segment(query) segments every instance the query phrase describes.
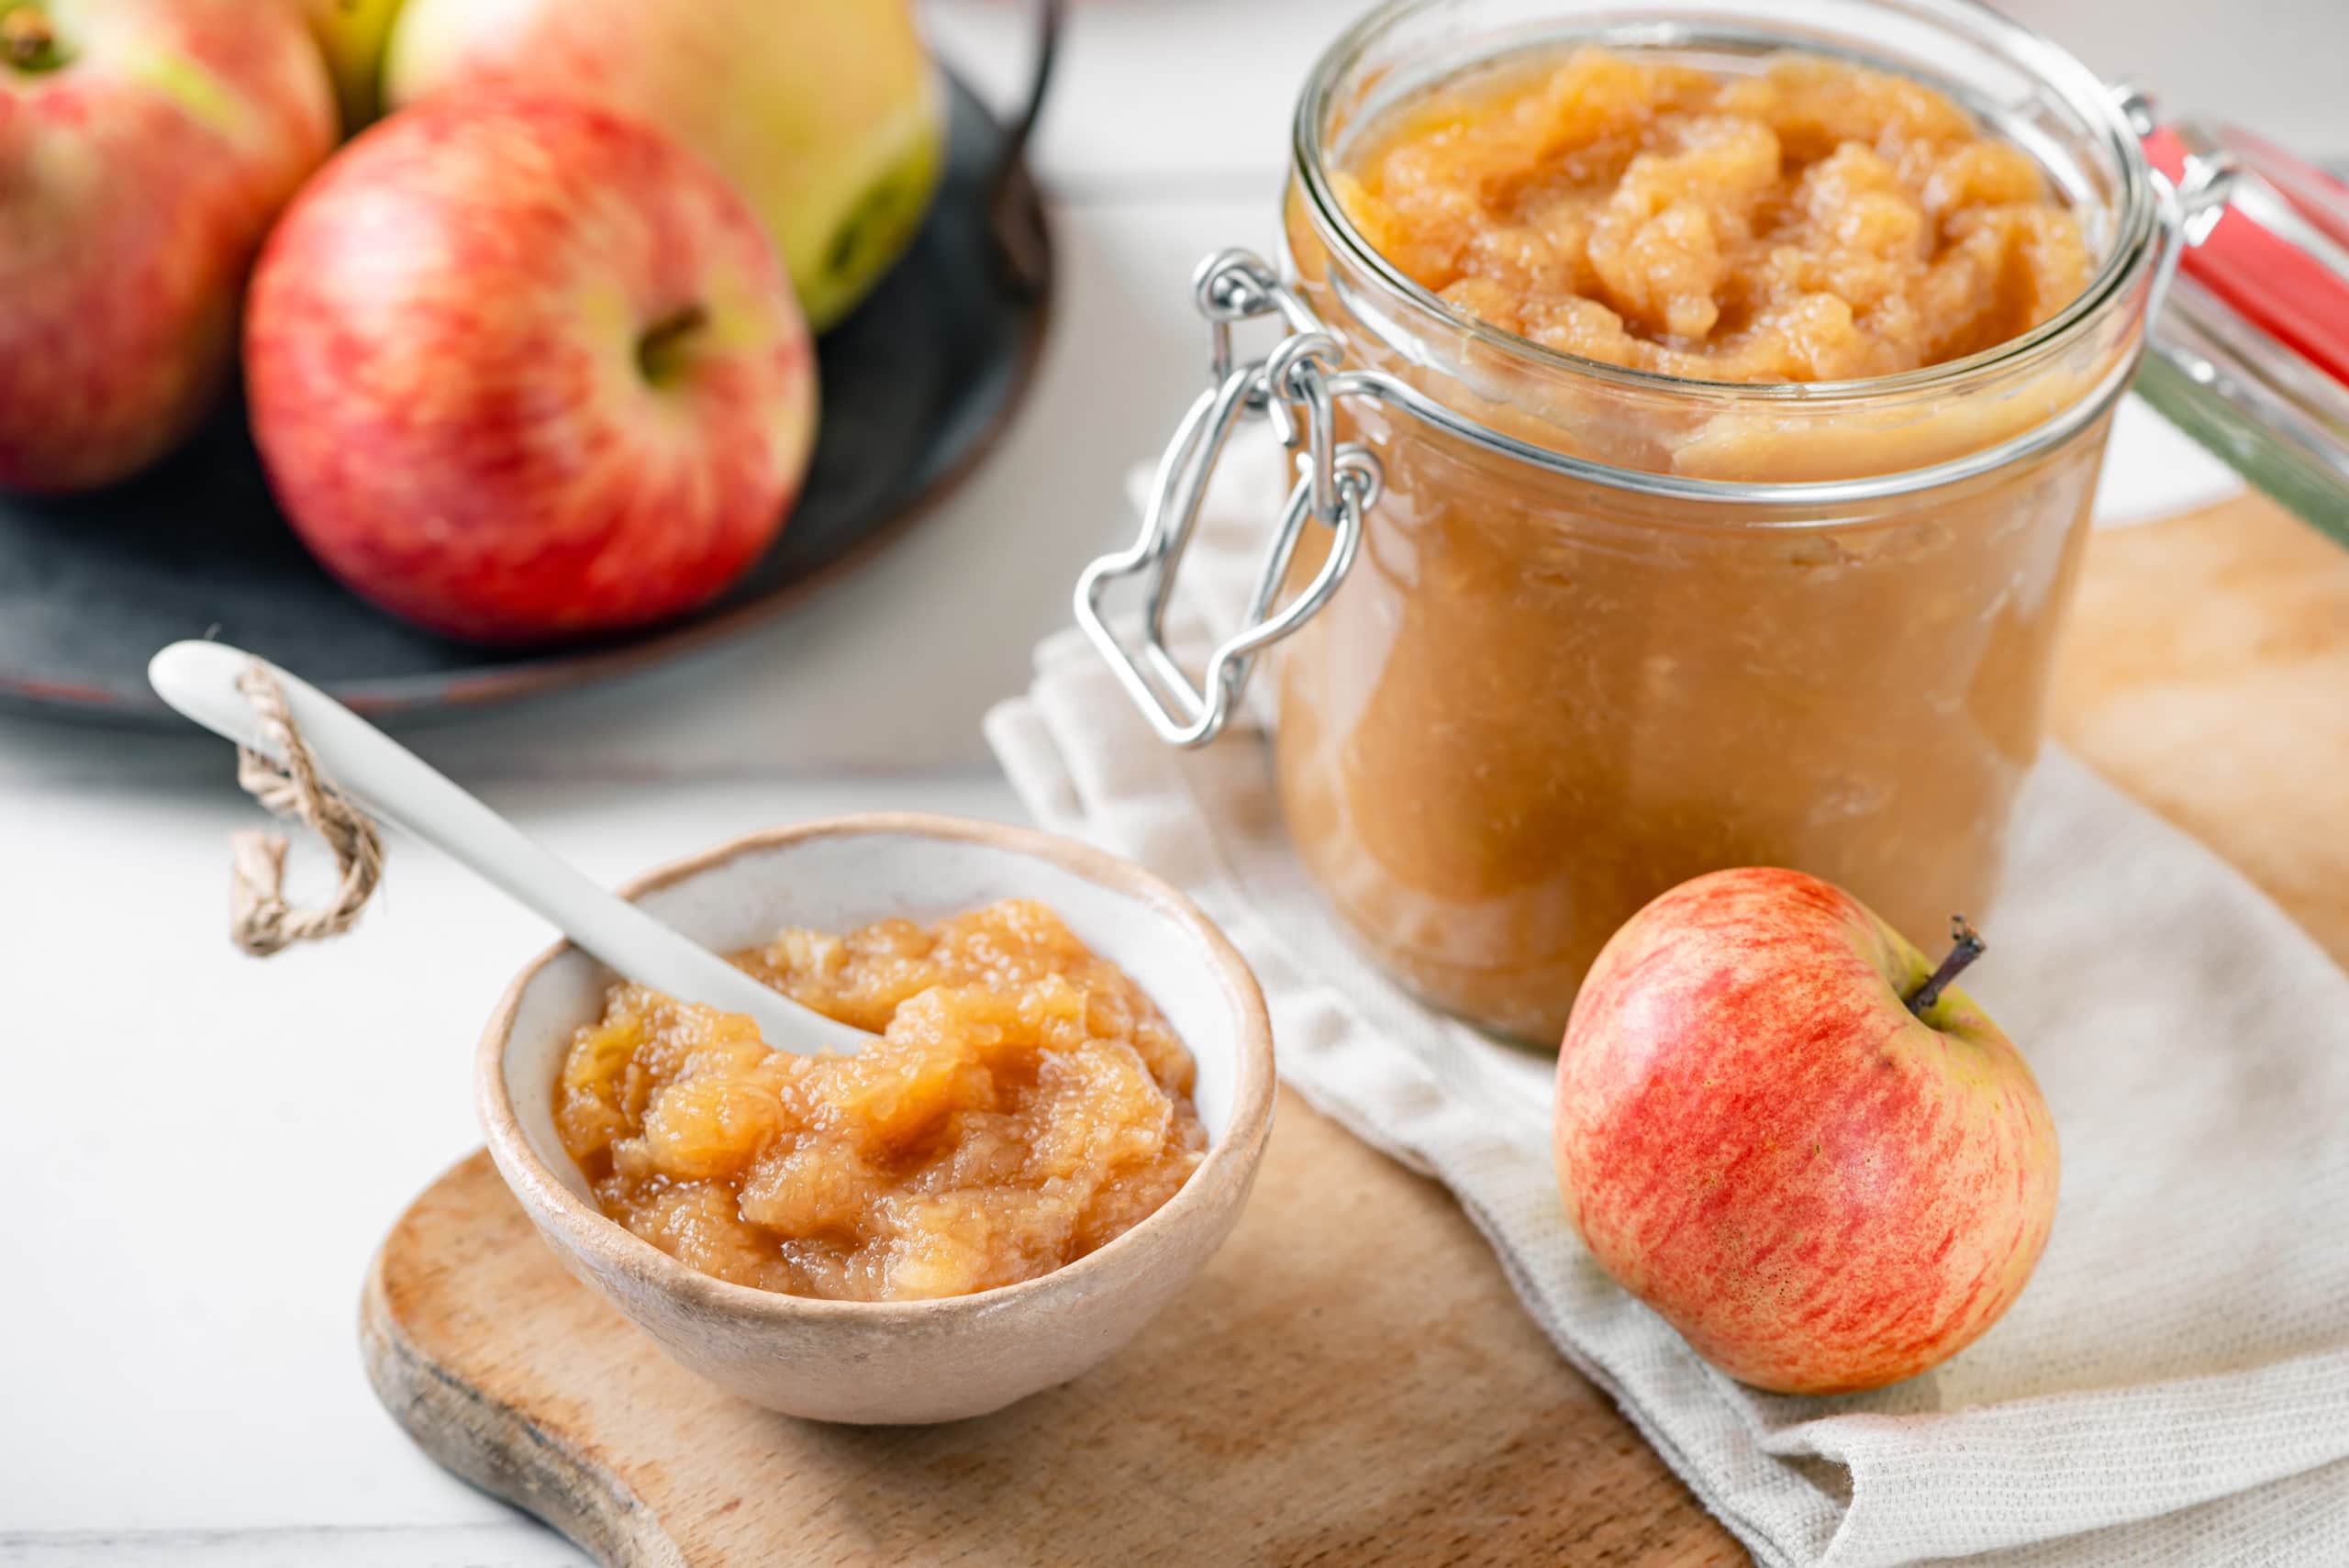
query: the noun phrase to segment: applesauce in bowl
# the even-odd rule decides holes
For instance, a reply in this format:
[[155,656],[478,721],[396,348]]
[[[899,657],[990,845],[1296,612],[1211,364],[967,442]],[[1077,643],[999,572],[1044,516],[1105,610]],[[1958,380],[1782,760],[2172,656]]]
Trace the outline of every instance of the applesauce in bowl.
[[749,1018],[679,1001],[637,984],[615,984],[597,1021],[578,1030],[555,1088],[555,1126],[607,1216],[699,1272],[747,1286],[840,1300],[910,1300],[964,1295],[1033,1279],[1097,1250],[1159,1209],[1199,1164],[1208,1140],[1191,1096],[1196,1065],[1156,1006],[1121,970],[1093,953],[1046,905],[1015,898],[926,926],[888,918],[841,937],[795,928],[734,961],[806,1006],[880,1036],[856,1056],[796,1055],[770,1048]]
[[1240,1218],[1271,1130],[1274,1086],[1270,1021],[1253,976],[1219,929],[1174,888],[1117,857],[1055,836],[986,822],[873,813],[755,833],[641,877],[622,893],[707,949],[734,952],[818,1009],[890,1031],[849,1060],[778,1059],[739,1025],[632,990],[582,951],[559,943],[519,973],[491,1018],[477,1054],[476,1092],[489,1151],[518,1205],[569,1269],[685,1367],[763,1407],[809,1418],[889,1425],[977,1416],[1082,1373],[1124,1343],[1192,1281]]

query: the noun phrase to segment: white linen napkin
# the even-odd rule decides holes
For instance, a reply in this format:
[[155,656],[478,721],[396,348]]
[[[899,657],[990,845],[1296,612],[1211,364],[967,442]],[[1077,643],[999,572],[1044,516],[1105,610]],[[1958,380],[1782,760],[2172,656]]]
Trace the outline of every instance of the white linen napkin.
[[[2349,1564],[2349,976],[2233,870],[2060,753],[2048,755],[2026,787],[1990,955],[1966,984],[2028,1054],[2052,1106],[2065,1154],[2058,1220],[2035,1279],[2000,1325],[1942,1368],[1869,1396],[1805,1398],[1763,1395],[1720,1376],[1588,1260],[1557,1200],[1548,1144],[1549,1065],[1417,1006],[1353,950],[1288,851],[1270,785],[1263,679],[1251,718],[1207,749],[1179,753],[1158,741],[1074,629],[1040,646],[1033,686],[989,716],[987,735],[1013,784],[1041,823],[1138,860],[1189,892],[1255,966],[1272,1010],[1280,1074],[1312,1104],[1397,1160],[1446,1184],[1491,1242],[1521,1300],[1567,1360],[1610,1394],[1705,1504],[1765,1564],[1863,1568],[1997,1551],[2002,1562]],[[1186,602],[1231,627],[1283,484],[1275,453],[1233,449],[1186,563]]]

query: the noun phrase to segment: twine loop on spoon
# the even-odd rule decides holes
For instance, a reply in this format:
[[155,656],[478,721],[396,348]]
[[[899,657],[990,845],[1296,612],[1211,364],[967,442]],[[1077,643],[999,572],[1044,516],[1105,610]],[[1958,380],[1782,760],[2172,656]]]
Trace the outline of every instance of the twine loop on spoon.
[[385,853],[375,823],[324,778],[290,713],[279,683],[258,661],[239,674],[237,687],[251,702],[267,733],[284,754],[283,763],[239,746],[237,778],[239,785],[275,816],[305,824],[324,841],[335,860],[338,882],[331,901],[316,907],[296,907],[283,894],[288,840],[282,835],[251,828],[232,833],[230,936],[237,948],[252,956],[268,957],[293,944],[340,935],[353,924],[379,883]]

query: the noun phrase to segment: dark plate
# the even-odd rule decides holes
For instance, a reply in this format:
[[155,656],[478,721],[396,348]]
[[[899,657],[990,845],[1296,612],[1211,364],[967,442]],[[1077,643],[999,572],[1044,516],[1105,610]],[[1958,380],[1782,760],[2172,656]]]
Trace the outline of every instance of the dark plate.
[[641,633],[557,647],[485,648],[435,637],[382,613],[335,583],[304,551],[271,500],[239,406],[226,407],[188,448],[146,475],[105,493],[57,502],[0,495],[0,701],[138,723],[169,717],[145,681],[147,659],[167,641],[210,634],[266,655],[361,708],[383,714],[501,701],[634,669],[771,617],[873,551],[941,497],[985,451],[1024,392],[1043,331],[1050,268],[1033,188],[1018,164],[999,179],[1011,134],[958,83],[953,87],[950,161],[936,205],[915,245],[863,306],[820,339],[821,431],[803,498],[775,545],[718,600],[685,619]]

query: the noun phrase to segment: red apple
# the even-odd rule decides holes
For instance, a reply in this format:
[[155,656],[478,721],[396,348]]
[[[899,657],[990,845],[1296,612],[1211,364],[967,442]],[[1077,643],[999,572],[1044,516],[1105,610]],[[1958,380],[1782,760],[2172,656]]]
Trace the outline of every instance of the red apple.
[[270,221],[334,144],[336,117],[326,70],[298,15],[285,6],[224,0],[0,0],[0,487],[45,493],[81,490],[123,478],[174,447],[208,411],[231,368],[239,292]]
[[2057,1143],[2049,1113],[2027,1063],[2000,1030],[1947,978],[1981,949],[1970,931],[1939,970],[1861,903],[1830,884],[1788,870],[1742,869],[1701,875],[1651,902],[1609,941],[1578,995],[1560,1054],[1554,1126],[1557,1174],[1568,1214],[1598,1263],[1727,1373],[1769,1391],[1816,1394],[1875,1388],[1936,1365],[1986,1331],[2020,1295],[2050,1234],[2058,1186]]
[[248,317],[246,366],[253,427],[275,494],[311,550],[351,588],[395,612],[443,633],[481,640],[536,639],[652,622],[709,599],[752,562],[776,534],[805,475],[814,435],[815,385],[809,335],[784,273],[757,222],[713,170],[650,128],[568,99],[449,95],[394,117],[357,139],[300,195],[272,237],[256,273]]

